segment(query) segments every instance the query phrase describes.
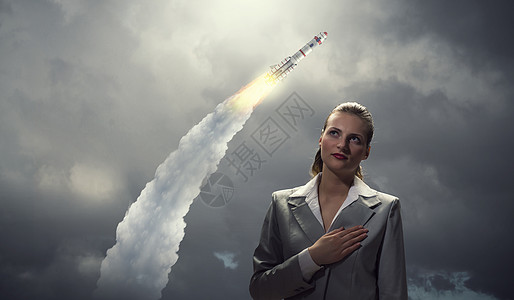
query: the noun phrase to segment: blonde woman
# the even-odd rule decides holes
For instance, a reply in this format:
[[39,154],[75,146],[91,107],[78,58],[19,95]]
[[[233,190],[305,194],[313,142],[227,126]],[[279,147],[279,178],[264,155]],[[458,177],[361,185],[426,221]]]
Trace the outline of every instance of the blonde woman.
[[364,106],[354,102],[339,104],[326,119],[319,141],[319,148],[311,168],[312,179],[302,187],[273,192],[272,201],[264,222],[259,243],[254,254],[254,272],[250,284],[250,293],[254,299],[286,299],[391,300],[407,300],[407,292],[402,223],[398,198],[372,189],[364,183],[360,163],[368,158],[374,130],[372,116]]

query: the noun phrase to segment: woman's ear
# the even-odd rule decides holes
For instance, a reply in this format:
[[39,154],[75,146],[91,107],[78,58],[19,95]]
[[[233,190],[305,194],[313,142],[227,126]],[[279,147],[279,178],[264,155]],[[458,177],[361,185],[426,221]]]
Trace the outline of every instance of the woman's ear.
[[365,160],[366,159],[368,158],[370,153],[371,148],[370,145],[367,149],[365,156]]

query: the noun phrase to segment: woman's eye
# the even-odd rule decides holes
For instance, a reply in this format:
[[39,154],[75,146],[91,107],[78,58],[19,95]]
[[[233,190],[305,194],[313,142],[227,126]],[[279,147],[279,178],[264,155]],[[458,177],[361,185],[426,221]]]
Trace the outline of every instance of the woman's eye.
[[355,137],[351,137],[350,140],[351,142],[356,143],[360,143],[360,141],[361,141],[359,137],[353,136]]
[[330,133],[329,134],[333,136],[338,136],[339,133],[337,131],[333,130],[328,132]]

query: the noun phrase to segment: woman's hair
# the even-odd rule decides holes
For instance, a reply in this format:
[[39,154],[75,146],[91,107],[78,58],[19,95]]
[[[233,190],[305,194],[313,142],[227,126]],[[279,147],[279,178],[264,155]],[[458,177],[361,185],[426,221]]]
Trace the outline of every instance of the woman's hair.
[[[337,112],[344,112],[353,114],[357,116],[363,120],[367,126],[366,147],[369,147],[374,133],[374,128],[372,116],[365,106],[355,102],[347,102],[338,105],[334,108],[325,121],[322,131],[322,135],[326,128],[329,117],[333,114]],[[321,146],[317,152],[315,156],[313,164],[312,164],[310,173],[313,177],[322,172],[323,166],[323,162],[321,158]],[[360,164],[356,170],[355,175],[361,179],[363,179],[362,168]]]

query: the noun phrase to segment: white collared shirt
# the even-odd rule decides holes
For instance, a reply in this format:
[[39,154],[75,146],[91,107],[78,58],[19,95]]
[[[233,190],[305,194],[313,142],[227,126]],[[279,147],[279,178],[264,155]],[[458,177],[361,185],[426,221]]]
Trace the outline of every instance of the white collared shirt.
[[[303,187],[290,196],[306,196],[305,200],[312,212],[323,228],[324,227],[318,196],[318,187],[322,174],[320,173],[313,178]],[[359,178],[355,175],[354,180],[346,198],[334,217],[327,232],[333,230],[332,225],[334,221],[344,209],[357,200],[359,196],[370,197],[376,195],[376,191],[372,189]],[[311,278],[313,274],[321,268],[313,261],[307,248],[299,253],[299,262],[303,277],[307,282]]]

